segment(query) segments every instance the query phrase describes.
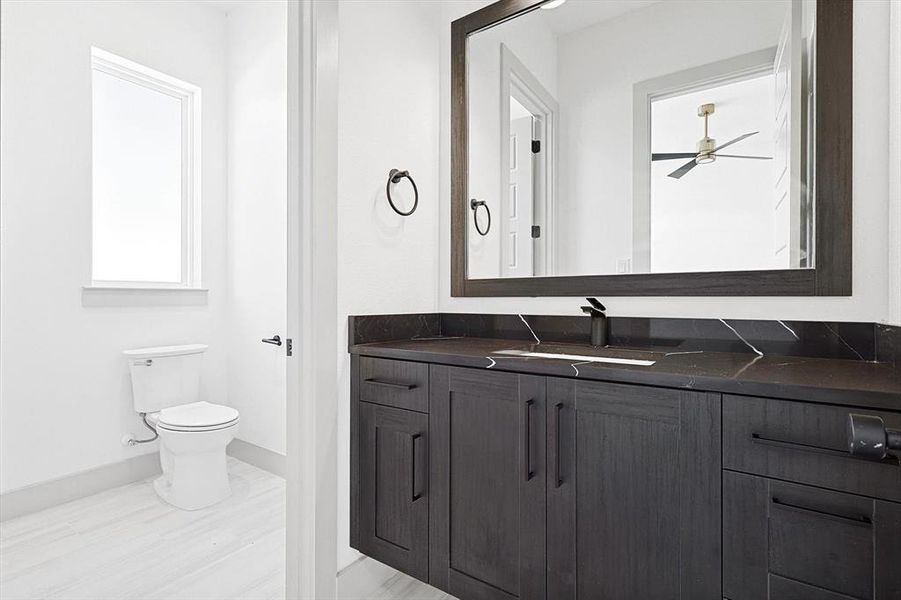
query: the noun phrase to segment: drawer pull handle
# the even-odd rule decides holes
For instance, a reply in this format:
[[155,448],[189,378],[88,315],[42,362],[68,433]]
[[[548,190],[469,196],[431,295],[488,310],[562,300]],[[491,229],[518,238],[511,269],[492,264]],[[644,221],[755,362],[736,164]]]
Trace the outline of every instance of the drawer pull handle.
[[378,380],[378,379],[369,378],[364,380],[365,383],[386,387],[403,390],[407,390],[407,391],[415,389],[418,386],[415,384],[409,384]]
[[[860,460],[867,460],[844,451],[813,445],[770,438],[761,435],[757,433],[752,433],[751,438],[752,442],[787,449],[817,453],[840,458],[852,458]],[[898,465],[898,459],[894,457],[890,456],[880,461],[867,461],[870,462],[882,462],[887,464]]]
[[803,506],[783,501],[776,497],[772,497],[771,501],[774,506],[782,509],[791,510],[816,516],[849,523],[855,525],[868,527],[872,525],[871,519],[864,515],[844,515]]

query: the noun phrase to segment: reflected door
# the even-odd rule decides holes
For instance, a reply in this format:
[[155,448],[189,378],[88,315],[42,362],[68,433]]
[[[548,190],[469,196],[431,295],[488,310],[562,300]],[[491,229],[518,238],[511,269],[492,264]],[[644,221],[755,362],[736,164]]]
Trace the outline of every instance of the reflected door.
[[506,209],[502,258],[502,274],[507,277],[528,277],[534,275],[531,230],[533,219],[533,201],[534,185],[532,151],[532,116],[511,118],[510,127],[510,141],[509,182],[506,201]]

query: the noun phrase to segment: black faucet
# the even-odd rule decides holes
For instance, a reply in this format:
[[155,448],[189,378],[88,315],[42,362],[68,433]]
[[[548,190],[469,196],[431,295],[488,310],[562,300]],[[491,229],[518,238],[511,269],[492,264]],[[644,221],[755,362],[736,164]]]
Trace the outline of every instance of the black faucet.
[[591,327],[590,342],[592,346],[601,347],[606,347],[608,344],[608,336],[607,317],[605,313],[606,308],[595,298],[586,298],[590,306],[581,306],[582,311],[591,316]]

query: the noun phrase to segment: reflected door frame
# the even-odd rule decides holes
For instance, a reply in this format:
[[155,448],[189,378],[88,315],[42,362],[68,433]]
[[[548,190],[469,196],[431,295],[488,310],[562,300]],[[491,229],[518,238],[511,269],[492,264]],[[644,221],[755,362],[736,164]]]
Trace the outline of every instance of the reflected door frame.
[[556,242],[557,138],[559,107],[554,97],[504,43],[500,45],[500,162],[501,166],[499,186],[501,235],[500,244],[500,273],[504,273],[508,262],[509,246],[506,236],[510,213],[508,200],[510,183],[508,166],[511,160],[510,100],[511,96],[533,114],[533,139],[540,143],[540,151],[532,155],[533,163],[533,175],[532,224],[540,227],[540,236],[532,239],[532,255],[533,275],[547,276],[556,274]]

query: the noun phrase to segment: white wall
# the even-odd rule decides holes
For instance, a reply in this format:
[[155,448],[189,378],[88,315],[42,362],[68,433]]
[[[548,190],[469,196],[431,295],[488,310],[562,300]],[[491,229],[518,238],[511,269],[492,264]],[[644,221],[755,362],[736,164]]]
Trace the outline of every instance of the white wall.
[[[434,311],[437,307],[438,238],[438,175],[439,69],[438,4],[401,1],[339,2],[339,53],[338,226],[338,342],[337,365],[338,389],[339,497],[338,569],[348,565],[358,554],[347,546],[349,530],[349,356],[347,352],[347,315]],[[419,187],[419,207],[411,217],[403,218],[390,211],[385,194],[385,185],[390,168],[409,169]],[[408,191],[407,181],[397,184],[399,203]]]
[[277,334],[286,338],[286,306],[287,66],[286,2],[278,0],[239,5],[228,13],[228,360],[228,403],[241,411],[239,438],[281,454],[286,453],[286,365],[285,348],[261,343],[260,339]]
[[[204,359],[203,396],[214,402],[225,398],[225,358],[223,329],[225,309],[225,54],[226,23],[224,14],[212,8],[185,3],[39,2],[2,2],[2,99],[2,123],[0,196],[2,200],[2,263],[0,363],[0,492],[155,451],[156,443],[128,449],[120,444],[122,433],[142,431],[132,404],[129,375],[120,351],[134,347],[199,342],[211,345]],[[203,87],[203,283],[210,288],[208,306],[83,308],[80,288],[91,280],[91,44]]]
[[[854,206],[853,221],[854,295],[845,298],[604,298],[611,315],[648,316],[806,319],[829,319],[843,321],[881,321],[888,317],[888,191],[889,171],[887,122],[889,113],[889,2],[885,0],[858,1],[854,3],[854,135],[853,182]],[[579,314],[579,298],[451,298],[450,290],[450,22],[489,2],[448,2],[443,3],[441,34],[441,189],[439,307],[441,311],[470,312],[513,312],[559,314]]]

